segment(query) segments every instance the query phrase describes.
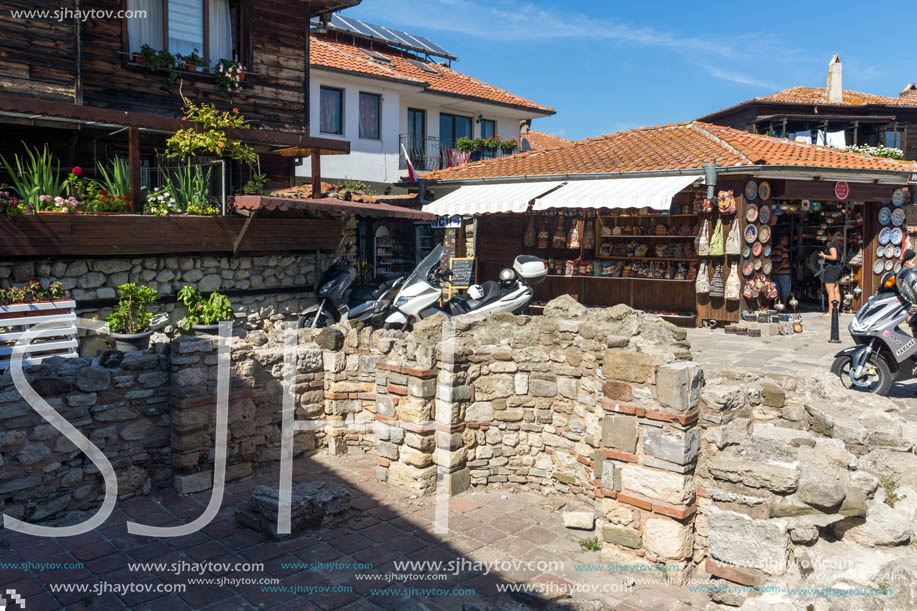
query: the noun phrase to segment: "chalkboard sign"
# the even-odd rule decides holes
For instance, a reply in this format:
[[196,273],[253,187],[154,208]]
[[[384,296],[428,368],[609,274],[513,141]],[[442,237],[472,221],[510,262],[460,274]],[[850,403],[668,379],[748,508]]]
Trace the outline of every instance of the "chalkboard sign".
[[450,258],[450,268],[452,272],[451,284],[455,287],[466,287],[471,286],[474,282],[474,258]]

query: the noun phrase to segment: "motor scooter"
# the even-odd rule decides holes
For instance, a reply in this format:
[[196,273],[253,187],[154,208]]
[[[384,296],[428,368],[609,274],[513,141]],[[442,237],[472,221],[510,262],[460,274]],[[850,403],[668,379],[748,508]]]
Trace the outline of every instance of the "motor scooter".
[[392,301],[404,278],[402,274],[388,274],[379,276],[375,280],[353,288],[353,284],[356,278],[356,269],[352,262],[347,259],[340,259],[321,275],[317,292],[318,302],[308,308],[300,315],[299,328],[311,327],[316,328],[327,327],[346,318],[351,321],[359,321],[371,326],[381,325],[391,308]]

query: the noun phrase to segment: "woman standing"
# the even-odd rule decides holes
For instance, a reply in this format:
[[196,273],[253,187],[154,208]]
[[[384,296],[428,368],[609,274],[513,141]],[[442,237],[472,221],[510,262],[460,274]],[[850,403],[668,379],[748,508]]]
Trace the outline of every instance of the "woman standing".
[[826,244],[823,250],[819,252],[819,256],[822,260],[824,264],[824,271],[821,279],[825,286],[825,290],[829,306],[828,312],[821,315],[824,318],[830,317],[835,303],[840,304],[840,300],[839,281],[841,277],[843,269],[841,258],[842,256],[842,250],[841,245],[843,240],[843,236],[842,232],[835,232],[831,237],[830,241]]

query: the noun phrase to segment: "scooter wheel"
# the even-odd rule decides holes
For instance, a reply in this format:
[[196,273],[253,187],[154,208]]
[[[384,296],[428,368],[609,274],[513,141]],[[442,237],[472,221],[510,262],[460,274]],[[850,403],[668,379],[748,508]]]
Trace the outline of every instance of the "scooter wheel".
[[851,360],[849,356],[844,355],[836,358],[832,364],[831,369],[832,374],[838,375],[843,386],[848,389],[871,393],[887,397],[893,382],[893,376],[884,359],[880,356],[872,356],[869,363],[875,370],[859,385],[855,384],[850,376]]
[[713,329],[717,328],[718,324],[718,321],[714,319],[708,319],[705,324],[709,329]]
[[[331,316],[326,312],[322,312],[318,319],[314,324],[314,328],[323,328],[332,326],[335,322]],[[299,329],[312,328],[316,313],[312,312],[311,313],[304,315],[299,318]]]

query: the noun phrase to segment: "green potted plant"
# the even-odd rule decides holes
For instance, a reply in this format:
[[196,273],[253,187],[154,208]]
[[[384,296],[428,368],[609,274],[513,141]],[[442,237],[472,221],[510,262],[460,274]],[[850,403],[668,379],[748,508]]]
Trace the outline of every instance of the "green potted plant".
[[515,139],[507,139],[509,140],[504,140],[499,143],[499,148],[506,154],[510,154],[517,148],[517,143]]
[[145,61],[137,63],[144,63],[151,72],[160,72],[166,74],[168,83],[171,87],[177,84],[179,76],[176,70],[177,57],[165,50],[157,51],[147,44],[141,47],[141,55]]
[[193,331],[195,335],[214,335],[218,333],[220,321],[232,320],[233,314],[230,300],[226,296],[216,292],[211,293],[209,298],[205,299],[202,294],[190,285],[185,285],[177,294],[178,299],[188,310],[188,315],[179,323],[179,327],[185,334]]
[[473,152],[475,148],[475,141],[469,138],[463,137],[459,137],[455,143],[455,147],[458,151],[463,152]]
[[191,54],[181,57],[185,67],[186,71],[193,72],[204,72],[208,62],[198,54],[198,49],[194,49]]
[[148,307],[157,300],[157,293],[150,287],[133,283],[128,283],[118,286],[120,298],[116,308],[108,318],[109,330],[116,343],[116,349],[125,352],[129,352],[148,349],[150,342],[150,338],[153,332],[151,328],[152,314]]

